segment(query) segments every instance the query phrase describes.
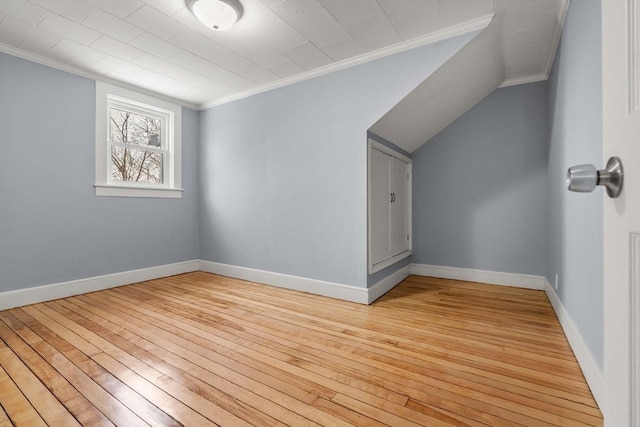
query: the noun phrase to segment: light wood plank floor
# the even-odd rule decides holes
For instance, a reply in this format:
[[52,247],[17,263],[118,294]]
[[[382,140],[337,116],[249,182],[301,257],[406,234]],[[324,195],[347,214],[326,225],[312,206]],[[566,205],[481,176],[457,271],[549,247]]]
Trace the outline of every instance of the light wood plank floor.
[[197,272],[0,312],[0,425],[38,426],[109,425],[209,426],[349,426],[601,426],[602,418],[544,292],[412,276],[370,307]]

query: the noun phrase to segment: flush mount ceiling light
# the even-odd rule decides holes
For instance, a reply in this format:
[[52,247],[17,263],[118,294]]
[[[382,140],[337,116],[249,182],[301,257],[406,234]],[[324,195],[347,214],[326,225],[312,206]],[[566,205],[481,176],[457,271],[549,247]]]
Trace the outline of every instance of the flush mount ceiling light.
[[242,6],[238,0],[187,0],[187,4],[189,8],[200,21],[206,26],[214,30],[221,31],[225,30],[231,27],[235,22],[241,18],[243,11]]

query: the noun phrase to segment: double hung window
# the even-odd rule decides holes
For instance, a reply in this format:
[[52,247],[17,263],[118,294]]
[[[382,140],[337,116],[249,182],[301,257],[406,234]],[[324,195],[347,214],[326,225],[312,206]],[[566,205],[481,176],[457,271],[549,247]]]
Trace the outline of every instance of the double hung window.
[[180,178],[180,142],[181,110],[179,106],[125,89],[97,82],[96,89],[96,194],[100,196],[155,197],[181,197]]

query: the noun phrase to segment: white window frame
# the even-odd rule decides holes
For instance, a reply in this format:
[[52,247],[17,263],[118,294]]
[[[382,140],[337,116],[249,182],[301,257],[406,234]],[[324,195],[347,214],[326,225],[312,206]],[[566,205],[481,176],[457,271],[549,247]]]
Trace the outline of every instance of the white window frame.
[[[181,186],[181,107],[175,104],[120,87],[97,81],[96,86],[96,98],[95,187],[97,196],[136,197],[182,198],[182,190]],[[163,182],[158,184],[120,181],[116,181],[112,179],[111,147],[121,144],[109,141],[110,110],[113,107],[160,119],[162,123],[161,138],[161,147],[139,147],[145,150],[163,153]]]

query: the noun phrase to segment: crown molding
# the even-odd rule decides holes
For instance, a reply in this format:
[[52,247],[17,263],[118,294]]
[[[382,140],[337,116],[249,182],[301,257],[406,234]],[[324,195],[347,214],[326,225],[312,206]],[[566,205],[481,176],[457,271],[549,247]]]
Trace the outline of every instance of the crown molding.
[[503,88],[511,86],[537,82],[547,80],[549,76],[548,74],[540,73],[529,75],[505,80],[498,88]]
[[249,90],[238,93],[201,104],[194,104],[130,84],[59,61],[17,48],[0,42],[0,52],[8,54],[72,74],[130,89],[192,109],[202,110],[217,106],[275,89],[321,76],[395,54],[475,31],[479,31],[487,27],[493,19],[494,13],[443,29],[432,33],[347,59],[316,69],[297,74],[293,76],[255,87]]
[[552,68],[558,46],[561,38],[566,16],[568,11],[570,0],[559,0],[560,5],[558,10],[556,24],[554,27],[551,42],[548,46],[549,47],[543,64],[542,73],[546,76],[545,79],[549,76]]
[[269,83],[238,93],[209,102],[201,105],[199,109],[203,110],[268,91],[321,76],[395,54],[475,31],[481,30],[487,27],[492,21],[494,14],[491,14],[437,31],[426,35],[402,42],[354,57],[301,73]]
[[571,0],[558,0],[560,4],[558,9],[556,22],[551,37],[551,41],[548,47],[542,68],[542,72],[525,76],[505,80],[500,86],[500,88],[530,83],[547,80],[549,78],[559,43],[560,42],[569,5]]
[[162,94],[134,85],[83,69],[79,67],[49,58],[8,45],[4,43],[0,42],[0,52],[7,54],[52,68],[82,77],[111,84],[117,86],[131,90],[188,108],[195,110],[199,109],[199,105],[191,103]]

